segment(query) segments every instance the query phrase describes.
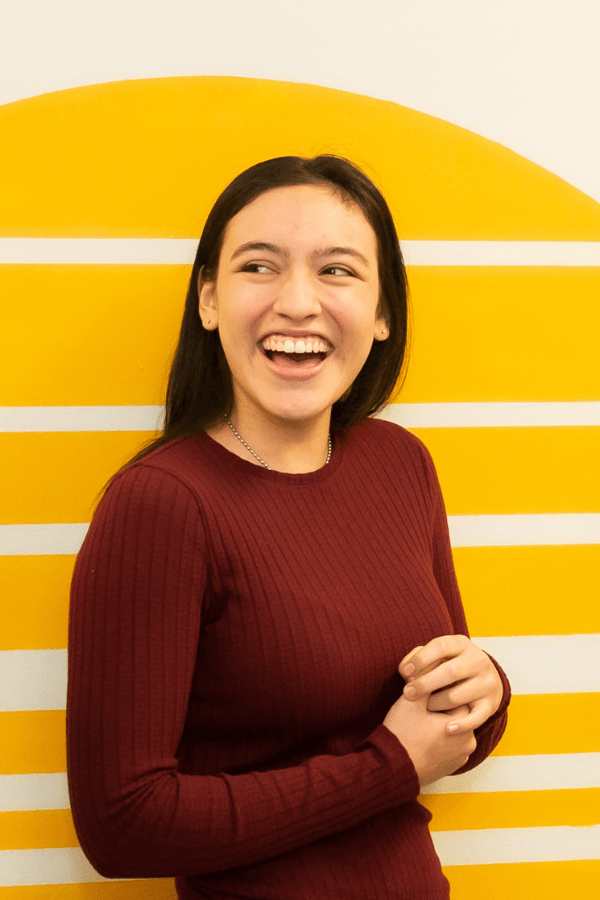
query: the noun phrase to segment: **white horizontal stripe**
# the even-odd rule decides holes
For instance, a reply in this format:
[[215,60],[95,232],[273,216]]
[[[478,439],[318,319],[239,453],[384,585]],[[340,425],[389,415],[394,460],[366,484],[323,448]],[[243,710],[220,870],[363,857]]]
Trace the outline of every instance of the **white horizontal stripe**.
[[66,773],[39,773],[36,774],[0,775],[0,811],[17,811],[66,809],[70,807]]
[[577,693],[600,692],[600,634],[575,634],[571,635],[545,635],[473,638],[475,642],[499,662],[507,674],[514,694]]
[[[572,827],[566,826],[527,828],[446,831],[432,832],[433,841],[443,866],[470,865],[592,859],[600,859],[600,825]],[[0,886],[82,883],[105,881],[90,865],[79,848],[55,848],[38,850],[0,850]]]
[[[576,514],[448,516],[452,544],[456,547],[600,544],[600,513]],[[78,552],[88,527],[86,523],[53,524],[0,525],[0,555],[55,555],[74,554]]]
[[[600,401],[576,402],[450,403],[435,403],[391,404],[382,411],[380,417],[409,428],[514,427],[591,426],[600,426]],[[161,428],[164,407],[157,405],[117,406],[56,406],[0,407],[0,432],[32,432],[155,431]]]
[[163,406],[154,405],[132,405],[130,406],[64,406],[0,407],[0,432],[57,432],[158,431],[162,426]]
[[528,427],[577,426],[600,426],[600,401],[582,401],[580,402],[513,402],[451,403],[428,403],[390,404],[382,412],[380,417],[409,428]]
[[0,555],[65,555],[76,554],[80,548],[88,528],[88,523],[57,523],[55,524],[28,524],[0,525]]
[[423,789],[423,794],[440,794],[583,789],[600,788],[600,752],[595,753],[581,753],[507,756],[503,757],[490,757],[472,771],[459,775],[443,778]]
[[407,265],[440,266],[600,266],[600,242],[553,242],[531,241],[402,241],[401,243]]
[[[582,789],[600,788],[600,752],[594,753],[579,753],[490,757],[474,770],[464,774],[445,778],[423,789],[422,794],[445,794]],[[17,811],[59,809],[69,809],[67,778],[65,772],[21,775],[0,775],[0,811]]]
[[451,539],[453,547],[559,545],[592,544],[600,543],[600,513],[560,514],[550,514],[486,515],[457,515],[448,517]]
[[117,238],[113,239],[75,238],[0,238],[0,263],[9,264],[90,264],[191,265],[194,259],[198,241],[193,239],[145,239]]
[[60,848],[25,850],[8,850],[0,851],[0,887],[53,884],[68,884],[107,881],[95,871],[85,857],[80,848],[74,848]]
[[51,710],[64,709],[66,704],[67,674],[67,651],[62,649],[51,650],[10,650],[0,651],[0,711]]
[[[131,264],[192,265],[198,243],[195,239],[116,238],[0,238],[0,263],[9,264]],[[407,265],[419,266],[600,266],[600,242],[488,241],[407,241],[401,242]]]
[[[484,638],[474,638],[475,642],[497,659],[507,673],[514,695],[585,693],[600,692],[600,634],[583,634],[579,635],[537,636],[519,636]],[[49,650],[12,650],[0,651],[0,711],[59,709],[65,709],[67,673],[67,651],[62,649]]]
[[446,831],[432,832],[432,839],[443,866],[476,865],[595,859],[600,859],[600,825],[571,827],[567,826]]

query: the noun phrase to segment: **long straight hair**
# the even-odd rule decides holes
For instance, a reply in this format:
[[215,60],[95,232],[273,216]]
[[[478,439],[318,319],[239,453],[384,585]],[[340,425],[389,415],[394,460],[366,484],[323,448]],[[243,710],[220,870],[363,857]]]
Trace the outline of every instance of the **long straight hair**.
[[377,239],[380,291],[379,304],[389,328],[389,337],[384,341],[374,341],[368,357],[350,389],[333,404],[331,428],[340,429],[375,413],[389,400],[399,379],[405,358],[407,339],[407,280],[397,234],[389,208],[381,193],[362,171],[345,159],[330,155],[321,155],[311,159],[293,156],[275,158],[254,165],[237,176],[220,195],[209,214],[201,236],[191,274],[179,338],[168,381],[163,434],[135,456],[130,462],[136,461],[167,442],[186,435],[201,433],[230,414],[233,406],[233,388],[230,370],[221,345],[218,330],[207,331],[200,321],[198,281],[202,272],[202,283],[215,280],[227,225],[240,211],[263,193],[281,187],[304,185],[328,186],[346,202],[359,208],[373,229]]

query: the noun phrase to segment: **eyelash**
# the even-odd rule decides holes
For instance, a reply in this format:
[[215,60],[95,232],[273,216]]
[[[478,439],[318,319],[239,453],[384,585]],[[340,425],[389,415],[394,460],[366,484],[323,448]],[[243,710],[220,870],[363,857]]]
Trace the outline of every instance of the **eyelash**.
[[[333,275],[335,272],[342,273],[334,276],[336,277],[355,277],[353,272],[345,267],[334,265],[330,265],[321,270],[320,275]],[[254,274],[264,274],[258,270],[264,269],[268,272],[272,271],[268,265],[256,263],[247,263],[242,267],[242,271]]]
[[247,272],[254,274],[263,274],[257,271],[260,269],[265,269],[268,271],[272,271],[266,264],[252,263],[247,263],[242,267],[242,271]]
[[327,274],[332,270],[336,270],[342,273],[342,276],[354,277],[354,273],[350,270],[345,267],[336,265],[330,265],[321,271],[321,274]]

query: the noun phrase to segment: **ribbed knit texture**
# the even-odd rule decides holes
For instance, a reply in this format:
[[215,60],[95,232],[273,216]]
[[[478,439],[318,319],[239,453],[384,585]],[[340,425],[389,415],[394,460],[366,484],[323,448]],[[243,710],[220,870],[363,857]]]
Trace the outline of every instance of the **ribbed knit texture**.
[[[420,784],[402,743],[381,723],[404,687],[396,666],[410,649],[444,633],[467,632],[452,565],[446,517],[433,465],[421,442],[396,425],[369,419],[336,436],[330,464],[311,474],[272,473],[230,453],[204,434],[167,445],[119,475],[102,500],[76,563],[71,600],[68,707],[68,762],[71,802],[80,843],[95,868],[108,877],[178,876],[179,897],[270,900],[385,900],[443,900],[449,892],[428,832],[429,813],[416,802]],[[477,732],[478,746],[465,769],[476,765],[492,751],[504,728],[509,692],[507,682],[502,708]]]

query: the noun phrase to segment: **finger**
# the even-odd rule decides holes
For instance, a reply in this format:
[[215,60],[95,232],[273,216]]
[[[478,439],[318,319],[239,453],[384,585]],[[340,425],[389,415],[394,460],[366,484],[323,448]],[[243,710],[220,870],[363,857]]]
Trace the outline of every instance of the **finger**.
[[410,677],[418,677],[421,672],[434,664],[456,656],[463,652],[470,641],[463,635],[445,635],[431,640],[427,645],[415,649],[401,661],[399,669],[401,674],[406,680]]
[[471,705],[475,702],[491,697],[490,693],[486,688],[485,680],[478,678],[471,678],[451,685],[443,689],[430,692],[430,696],[428,708],[437,711],[446,710],[463,705]]
[[437,660],[429,666],[425,668],[420,670],[417,675],[409,676],[406,683],[413,683],[417,678],[420,679],[425,675],[432,671],[436,668],[442,664],[443,660]]
[[451,705],[457,705],[477,699],[492,690],[496,692],[501,680],[486,654],[468,640],[461,654],[447,658],[437,666],[432,666],[410,677],[407,681],[416,689],[407,692],[407,697],[414,698],[425,693],[438,692],[455,685],[462,683],[475,693],[469,696],[464,690],[458,697],[453,697]]
[[446,712],[446,713],[456,719],[463,718],[470,714],[471,710],[470,706],[466,705],[462,705]]
[[[462,683],[468,684],[476,679],[476,675],[466,661],[459,657],[455,657],[439,663],[429,669],[410,678],[404,688],[405,696],[410,699],[427,694],[438,692],[455,687]],[[474,697],[469,697],[464,691],[457,701],[449,704],[451,706],[456,706],[482,695],[476,689]]]
[[490,713],[488,708],[489,704],[484,701],[478,701],[472,705],[471,711],[467,715],[458,717],[450,716],[445,729],[448,734],[460,734],[469,731],[473,731],[482,725],[487,719]]
[[443,714],[451,717],[455,719],[463,718],[470,714],[471,708],[467,705],[463,705],[450,709],[442,711]]
[[423,649],[423,645],[419,645],[412,650],[403,658],[398,667],[400,672],[402,672],[402,669],[409,664],[409,662],[412,658],[419,650]]
[[442,712],[450,714],[457,708],[466,707],[470,710],[470,707],[468,703],[454,702],[449,698],[447,692],[439,692],[441,693],[430,694],[428,697],[427,709],[432,712]]
[[471,707],[465,704],[451,708],[437,709],[432,708],[431,703],[428,701],[427,707],[427,711],[455,718],[461,718],[467,715],[471,712]]

